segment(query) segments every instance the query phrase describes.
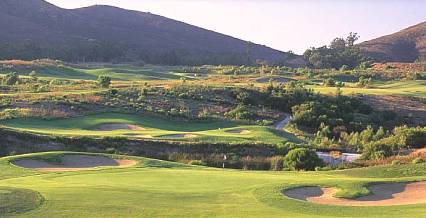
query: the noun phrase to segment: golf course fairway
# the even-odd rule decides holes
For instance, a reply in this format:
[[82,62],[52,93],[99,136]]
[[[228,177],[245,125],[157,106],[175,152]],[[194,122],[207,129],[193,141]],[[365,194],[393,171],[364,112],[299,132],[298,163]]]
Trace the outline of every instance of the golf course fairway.
[[158,116],[128,114],[124,113],[100,113],[96,114],[83,116],[73,118],[45,120],[41,119],[13,119],[4,121],[0,121],[0,125],[17,130],[22,131],[46,135],[75,136],[89,136],[93,137],[116,136],[146,139],[155,139],[178,140],[194,141],[215,142],[260,142],[274,144],[288,141],[297,143],[302,141],[292,134],[282,131],[278,131],[270,127],[244,124],[238,122],[217,120],[213,121],[186,122],[182,121],[174,121],[163,119]]
[[[338,189],[336,196],[353,198],[369,194],[367,186],[372,183],[426,181],[426,164],[371,167],[340,171],[318,172],[271,172],[226,170],[181,164],[138,157],[78,153],[50,152],[6,157],[0,159],[0,216],[35,217],[193,217],[344,217],[423,217],[426,212],[426,204],[376,207],[373,211],[370,206],[364,207],[338,206],[319,204],[292,199],[284,195],[285,190],[305,186],[332,187]],[[16,166],[15,162],[21,160],[37,160],[52,163],[60,161],[64,157],[72,155],[96,155],[117,160],[133,160],[136,164],[128,167],[104,166],[76,172],[47,172]],[[12,195],[25,200],[10,201],[10,192],[21,193]]]

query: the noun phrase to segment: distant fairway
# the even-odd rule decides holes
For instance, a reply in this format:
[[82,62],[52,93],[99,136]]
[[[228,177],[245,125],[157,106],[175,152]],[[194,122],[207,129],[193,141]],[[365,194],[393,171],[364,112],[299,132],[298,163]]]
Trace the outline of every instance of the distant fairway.
[[[201,141],[212,142],[260,142],[273,144],[287,141],[296,142],[301,142],[295,136],[289,133],[275,130],[268,127],[240,124],[236,122],[226,121],[183,122],[170,121],[156,116],[143,115],[141,116],[129,114],[117,113],[104,113],[74,118],[49,120],[31,119],[19,119],[4,121],[0,122],[0,125],[19,130],[42,134],[51,135],[80,136],[93,136],[97,137],[110,136],[122,136],[136,138],[171,140]],[[103,125],[111,125],[111,124],[116,124],[111,126],[134,125],[132,126],[141,128],[119,128],[112,130],[103,130],[98,128]],[[242,128],[247,131],[241,133],[237,131]],[[175,137],[181,135],[183,137]]]
[[[322,172],[265,172],[226,170],[192,166],[137,157],[120,157],[140,161],[137,166],[126,168],[105,167],[90,171],[68,172],[42,172],[11,166],[8,161],[25,158],[43,158],[46,154],[30,155],[0,158],[0,201],[3,193],[10,189],[29,190],[40,193],[44,200],[41,204],[34,201],[36,209],[18,214],[11,212],[3,212],[3,215],[16,215],[20,217],[207,217],[319,217],[380,217],[384,218],[395,217],[421,218],[426,212],[426,204],[400,206],[372,207],[355,207],[322,205],[291,199],[283,195],[282,191],[286,188],[307,185],[318,185],[328,187],[339,187],[341,196],[355,196],[365,192],[364,185],[372,182],[426,180],[426,164],[414,165],[386,166],[342,171]],[[55,155],[59,155],[63,153],[49,153],[50,158]],[[29,202],[21,201],[23,207]]]
[[[379,95],[394,95],[409,96],[426,98],[426,81],[422,81],[418,80],[419,81],[411,81],[389,82],[382,82],[373,84],[373,88],[362,88],[352,87],[346,86],[348,87],[342,87],[341,90],[344,94],[356,94]],[[323,94],[334,94],[337,88],[335,87],[313,86],[307,86]]]
[[59,66],[41,67],[35,68],[38,77],[44,77],[52,78],[71,79],[96,80],[99,75],[107,75],[111,77],[115,80],[129,81],[136,80],[178,80],[182,77],[186,77],[188,79],[194,78],[194,74],[190,74],[180,73],[177,71],[181,68],[177,67],[160,66],[150,65],[139,67],[123,65],[124,66],[118,65],[116,66],[112,65],[107,67],[91,68],[82,68],[67,66]]

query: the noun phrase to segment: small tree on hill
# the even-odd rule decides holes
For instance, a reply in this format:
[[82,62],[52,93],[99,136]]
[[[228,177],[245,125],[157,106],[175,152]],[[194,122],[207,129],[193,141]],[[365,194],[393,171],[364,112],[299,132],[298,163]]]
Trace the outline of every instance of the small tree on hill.
[[32,81],[37,81],[38,79],[36,71],[33,71],[29,73],[29,75]]
[[99,85],[103,88],[108,88],[110,86],[112,78],[111,80],[111,77],[104,75],[102,75],[98,77],[97,81]]
[[318,156],[314,151],[306,148],[298,148],[290,151],[284,158],[284,165],[291,170],[314,170],[316,167],[325,165],[324,164],[324,163]]

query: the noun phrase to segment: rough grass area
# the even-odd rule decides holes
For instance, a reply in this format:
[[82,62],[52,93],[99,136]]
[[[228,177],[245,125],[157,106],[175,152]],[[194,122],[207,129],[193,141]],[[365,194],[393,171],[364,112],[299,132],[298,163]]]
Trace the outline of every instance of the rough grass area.
[[[263,217],[372,217],[423,217],[426,212],[426,208],[424,204],[404,206],[370,207],[362,207],[332,206],[315,204],[291,199],[283,195],[283,190],[293,187],[306,186],[336,187],[342,191],[342,196],[355,195],[352,190],[364,191],[366,185],[377,182],[426,180],[426,171],[420,171],[410,176],[401,177],[397,174],[402,166],[384,166],[380,168],[367,168],[345,171],[321,172],[266,172],[226,170],[192,166],[143,158],[119,156],[123,158],[138,160],[139,165],[129,168],[114,168],[80,172],[42,173],[30,170],[23,170],[10,165],[9,162],[17,158],[32,158],[34,154],[15,157],[0,158],[0,187],[30,189],[36,191],[45,196],[45,202],[37,209],[20,214],[21,217],[134,217],[142,216],[153,217]],[[388,171],[388,178],[379,178],[383,175],[374,173]],[[406,168],[417,168],[417,165],[405,165]],[[62,155],[61,151],[47,154]],[[362,172],[371,177],[364,177]],[[46,154],[35,154],[40,157]]]
[[[153,116],[143,115],[142,116],[136,115],[117,113],[104,113],[81,117],[66,119],[45,120],[35,119],[21,119],[9,120],[0,122],[0,125],[19,130],[42,134],[53,135],[80,136],[95,136],[99,137],[108,136],[114,136],[133,137],[151,139],[165,139],[164,136],[185,134],[196,135],[196,137],[168,138],[165,140],[175,140],[196,141],[201,142],[205,141],[212,142],[260,142],[273,144],[286,141],[297,142],[301,142],[295,136],[289,133],[275,130],[268,127],[241,124],[236,122],[226,121],[185,122],[172,121]],[[105,131],[93,130],[101,124],[126,124],[135,125],[144,129],[142,130],[137,130],[121,129],[109,131]],[[235,134],[229,131],[236,128],[245,129],[250,132],[246,134]]]

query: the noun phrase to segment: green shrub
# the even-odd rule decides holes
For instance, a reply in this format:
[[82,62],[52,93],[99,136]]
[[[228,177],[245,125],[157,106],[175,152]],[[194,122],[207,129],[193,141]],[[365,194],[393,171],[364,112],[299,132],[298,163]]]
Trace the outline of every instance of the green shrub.
[[101,86],[103,88],[108,88],[110,86],[112,78],[108,76],[104,75],[102,75],[98,77],[97,81],[100,87]]
[[391,165],[400,165],[401,164],[400,160],[393,160],[391,163]]
[[243,120],[250,120],[255,117],[254,113],[251,112],[246,106],[240,105],[234,109],[226,113],[225,112],[225,116],[232,119]]
[[316,167],[321,166],[319,167],[324,166],[324,162],[319,158],[315,151],[305,148],[299,148],[291,150],[284,158],[284,162],[286,168],[287,167],[292,170],[314,170],[315,168]]
[[392,149],[392,147],[385,143],[380,141],[378,142],[370,143],[365,146],[362,154],[362,158],[365,159],[374,160],[378,160],[383,159],[392,155],[393,154]]
[[10,73],[6,75],[3,79],[3,83],[10,86],[13,85],[14,85],[18,82],[19,78],[18,74],[15,72],[11,73]]
[[422,158],[418,157],[419,158],[415,158],[412,162],[414,164],[418,164],[423,163],[426,161]]
[[323,81],[324,86],[331,87],[332,87],[336,86],[336,82],[333,78],[329,78]]
[[334,169],[328,166],[322,167],[317,166],[319,167],[315,167],[315,171],[329,171]]

